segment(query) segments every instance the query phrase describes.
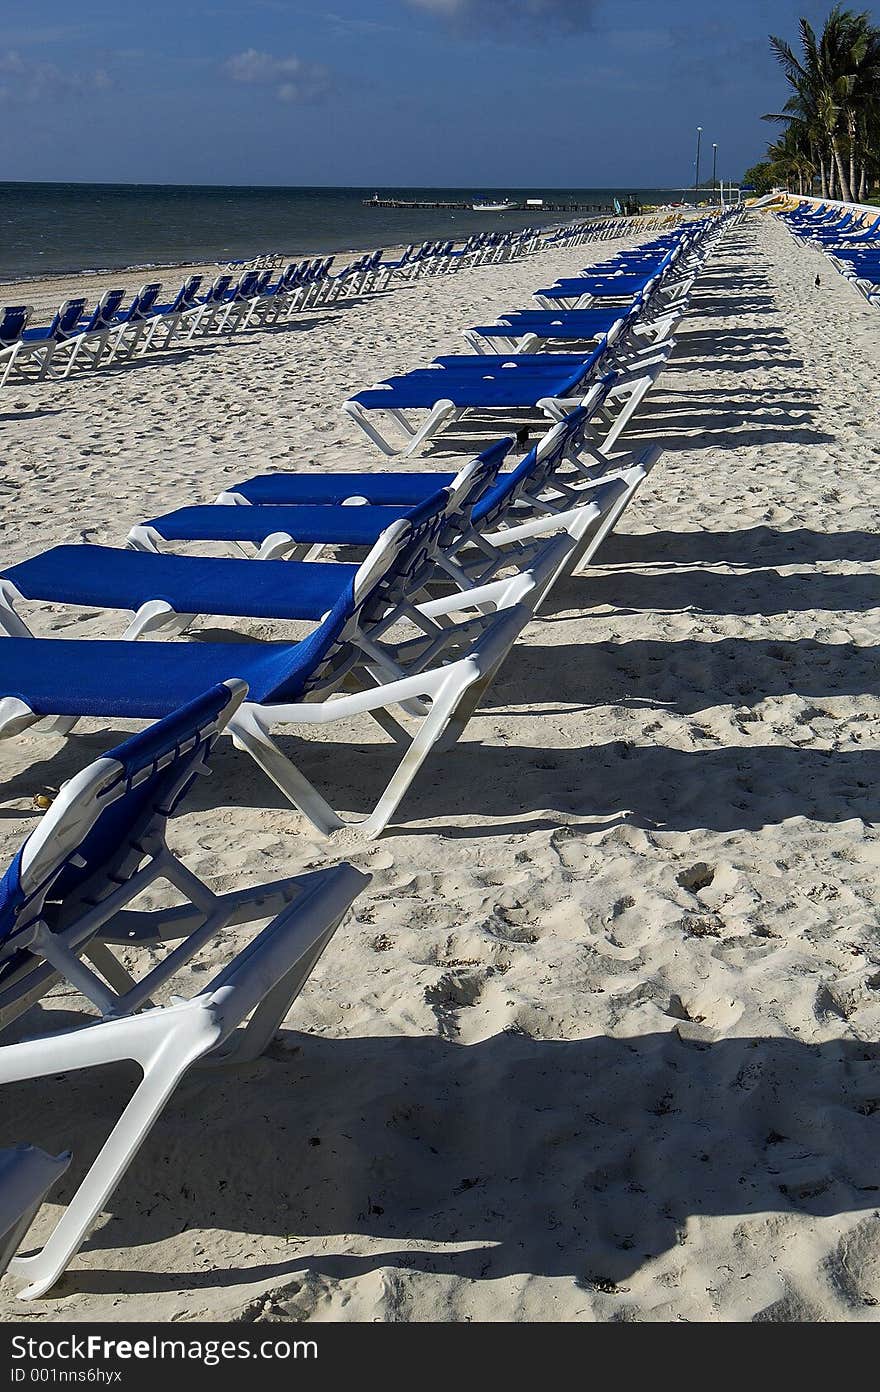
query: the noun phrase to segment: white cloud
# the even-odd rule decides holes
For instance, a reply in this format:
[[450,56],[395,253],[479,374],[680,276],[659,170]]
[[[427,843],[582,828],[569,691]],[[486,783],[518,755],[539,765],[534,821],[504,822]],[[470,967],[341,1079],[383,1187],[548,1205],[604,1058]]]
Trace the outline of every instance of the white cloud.
[[330,87],[330,72],[322,65],[307,62],[294,55],[279,59],[270,54],[251,48],[229,58],[223,65],[223,70],[230,79],[238,83],[273,87],[278,100],[288,103],[316,101],[326,95]]
[[103,67],[84,73],[61,69],[55,63],[22,57],[20,52],[10,49],[0,55],[0,103],[8,106],[41,103],[49,103],[73,96],[86,96],[97,91],[106,91],[114,86],[113,78]]

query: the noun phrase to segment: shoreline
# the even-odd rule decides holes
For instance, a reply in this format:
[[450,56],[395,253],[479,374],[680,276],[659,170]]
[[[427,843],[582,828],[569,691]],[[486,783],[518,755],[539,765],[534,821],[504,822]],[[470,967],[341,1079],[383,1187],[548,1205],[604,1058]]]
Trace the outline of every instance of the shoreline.
[[[137,272],[179,270],[185,274],[206,266],[216,266],[219,270],[228,262],[206,259],[160,262],[136,262],[118,266],[74,268],[60,268],[42,273],[36,272],[0,278],[0,287],[42,283],[46,281],[67,278],[93,278],[97,276],[122,275]],[[392,255],[402,252],[407,243],[403,241],[393,242],[384,239],[366,244],[359,244],[331,251],[321,248],[294,252],[277,251],[253,252],[254,259],[262,255],[278,256],[285,262],[333,257],[334,264],[338,259],[361,255],[381,248]],[[579,219],[561,217],[557,220],[540,225],[536,230],[544,234]],[[426,238],[422,240],[464,242],[471,233],[464,236]],[[484,230],[491,232],[507,232],[513,229],[492,225]],[[593,220],[602,221],[603,217],[599,215]],[[228,258],[232,260],[245,260],[249,258]],[[582,221],[592,220],[585,217]]]

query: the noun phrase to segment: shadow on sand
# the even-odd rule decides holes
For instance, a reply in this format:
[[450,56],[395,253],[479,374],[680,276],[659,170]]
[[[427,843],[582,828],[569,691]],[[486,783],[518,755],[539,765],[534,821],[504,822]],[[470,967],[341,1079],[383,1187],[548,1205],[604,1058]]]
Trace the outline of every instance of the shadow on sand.
[[[321,1242],[321,1251],[227,1269],[70,1271],[53,1294],[158,1292],[286,1279],[307,1269],[339,1280],[390,1266],[481,1281],[523,1273],[570,1278],[583,1287],[614,1291],[651,1259],[681,1244],[687,1260],[687,1221],[705,1216],[830,1215],[875,1211],[878,1203],[878,1047],[837,1038],[815,1046],[784,1038],[728,1038],[710,1042],[685,1023],[685,1006],[659,991],[652,1005],[669,1023],[663,1030],[562,1041],[537,1041],[520,1032],[502,1032],[466,1047],[448,1038],[404,1036],[336,1039],[290,1034],[257,1064],[184,1081],[110,1205],[110,1219],[86,1246],[93,1255],[112,1247],[133,1250],[188,1229]],[[80,1155],[94,1149],[127,1097],[126,1077],[115,1071],[102,1077],[84,1075],[45,1090],[44,1107],[18,1114],[19,1088],[3,1089],[7,1125],[53,1151],[75,1138]],[[618,993],[620,1014],[645,1010],[647,1002]],[[353,1242],[380,1248],[354,1255]],[[414,1251],[412,1244],[458,1244]]]

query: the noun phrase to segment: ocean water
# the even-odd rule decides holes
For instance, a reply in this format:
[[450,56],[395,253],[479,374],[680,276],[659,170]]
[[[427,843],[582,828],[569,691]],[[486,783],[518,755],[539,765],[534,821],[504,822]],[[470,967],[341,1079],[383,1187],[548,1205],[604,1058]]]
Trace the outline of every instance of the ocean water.
[[229,260],[277,250],[293,256],[369,249],[443,237],[462,239],[473,231],[559,224],[579,214],[544,210],[485,213],[440,209],[386,209],[364,206],[363,200],[372,196],[452,202],[508,197],[518,202],[532,196],[554,204],[587,204],[597,212],[633,192],[645,203],[665,202],[680,195],[658,190],[614,190],[474,189],[198,187],[183,186],[37,183],[0,183],[0,282],[36,275]]

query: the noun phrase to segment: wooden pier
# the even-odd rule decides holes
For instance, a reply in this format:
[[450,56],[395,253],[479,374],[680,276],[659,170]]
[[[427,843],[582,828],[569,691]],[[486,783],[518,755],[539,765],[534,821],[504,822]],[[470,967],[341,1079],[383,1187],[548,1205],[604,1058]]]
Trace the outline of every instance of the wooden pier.
[[462,210],[472,207],[469,203],[459,202],[410,201],[394,199],[381,199],[374,197],[370,199],[362,200],[364,206],[380,208],[437,209]]
[[[447,210],[473,211],[472,202],[453,202],[405,200],[390,198],[374,197],[362,200],[363,206],[378,208]],[[541,202],[542,204],[521,202],[509,205],[504,211],[528,212],[536,215],[548,212],[584,212],[600,214],[613,212],[613,206],[608,204],[556,203]]]

